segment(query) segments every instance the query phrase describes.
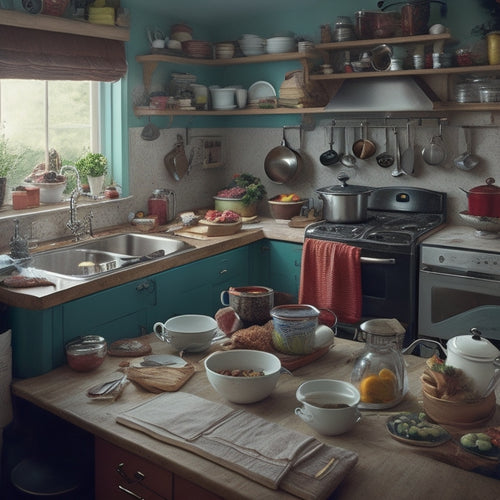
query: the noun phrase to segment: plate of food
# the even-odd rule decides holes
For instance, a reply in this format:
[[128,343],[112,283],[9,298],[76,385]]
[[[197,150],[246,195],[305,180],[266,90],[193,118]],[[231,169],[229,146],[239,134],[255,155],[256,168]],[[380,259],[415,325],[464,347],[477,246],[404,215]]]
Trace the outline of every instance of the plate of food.
[[243,223],[240,215],[230,210],[218,211],[220,210],[208,210],[203,218],[199,220],[199,224],[207,227],[207,236],[225,236],[234,234],[240,231]]
[[486,432],[470,433],[465,434],[460,437],[460,445],[462,449],[466,451],[487,459],[494,460],[500,460],[500,428],[489,428]]
[[451,435],[442,427],[429,421],[426,414],[422,412],[418,413],[403,412],[389,418],[386,423],[387,429],[393,438],[401,442],[415,446],[428,447],[433,447],[441,445],[450,439]]

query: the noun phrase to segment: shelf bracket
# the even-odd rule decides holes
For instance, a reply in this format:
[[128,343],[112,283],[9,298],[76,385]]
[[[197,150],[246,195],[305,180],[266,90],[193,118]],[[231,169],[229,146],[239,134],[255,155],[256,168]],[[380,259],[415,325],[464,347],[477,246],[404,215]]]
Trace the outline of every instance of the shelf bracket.
[[147,61],[149,62],[144,62],[142,63],[143,67],[143,80],[144,86],[149,95],[150,91],[152,82],[152,77],[158,65],[158,61],[150,61],[152,62]]

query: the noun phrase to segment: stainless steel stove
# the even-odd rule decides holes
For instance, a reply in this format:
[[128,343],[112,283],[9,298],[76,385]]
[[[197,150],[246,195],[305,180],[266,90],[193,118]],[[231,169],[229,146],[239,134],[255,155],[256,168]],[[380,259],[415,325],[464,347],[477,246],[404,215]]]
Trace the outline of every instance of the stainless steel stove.
[[374,190],[368,200],[368,217],[366,221],[352,224],[341,224],[324,221],[319,221],[308,226],[305,233],[305,237],[349,243],[362,248],[376,248],[410,253],[415,250],[415,246],[421,236],[442,225],[446,219],[446,193],[438,192],[417,188],[382,187]]
[[[420,243],[446,222],[446,193],[411,187],[383,187],[374,189],[368,200],[367,221],[351,224],[341,224],[324,221],[313,223],[306,228],[305,237],[340,242],[361,248],[362,282],[362,321],[374,318],[396,318],[406,327],[405,346],[417,338],[418,301],[418,268]],[[358,331],[358,324],[340,324],[338,330],[340,336],[355,338]]]

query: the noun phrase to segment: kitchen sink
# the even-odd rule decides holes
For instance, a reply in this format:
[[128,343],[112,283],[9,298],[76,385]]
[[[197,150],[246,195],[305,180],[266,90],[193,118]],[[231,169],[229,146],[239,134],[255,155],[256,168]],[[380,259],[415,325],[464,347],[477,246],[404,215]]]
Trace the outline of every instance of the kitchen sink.
[[42,252],[33,255],[27,264],[32,268],[38,269],[57,276],[73,279],[89,279],[108,272],[127,266],[159,258],[164,258],[182,253],[195,247],[184,242],[175,239],[157,236],[137,234],[119,234],[81,242],[64,248]]

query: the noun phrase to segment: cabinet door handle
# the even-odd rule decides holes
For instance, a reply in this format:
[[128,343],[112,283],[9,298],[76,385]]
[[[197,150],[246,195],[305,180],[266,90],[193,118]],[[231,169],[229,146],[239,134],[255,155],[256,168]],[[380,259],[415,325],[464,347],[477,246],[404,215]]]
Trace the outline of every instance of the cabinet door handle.
[[222,275],[228,272],[228,271],[227,269],[223,269],[219,271],[219,275]]
[[121,485],[118,485],[119,490],[120,490],[138,500],[145,500],[144,498],[138,495],[130,490],[126,488]]

